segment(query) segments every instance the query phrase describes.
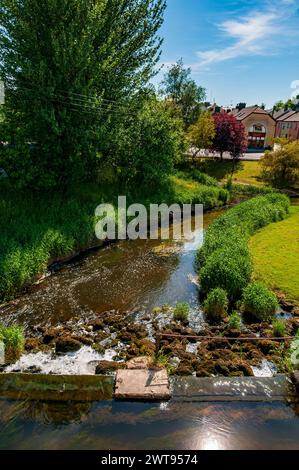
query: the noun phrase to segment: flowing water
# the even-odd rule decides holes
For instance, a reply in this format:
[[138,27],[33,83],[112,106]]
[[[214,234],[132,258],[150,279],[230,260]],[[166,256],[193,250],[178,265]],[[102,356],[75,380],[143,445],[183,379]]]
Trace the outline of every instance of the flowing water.
[[[196,269],[194,265],[197,249],[203,242],[203,230],[196,230],[193,241],[174,241],[148,240],[124,241],[78,259],[66,265],[58,273],[47,277],[40,283],[32,288],[30,292],[3,309],[0,315],[0,319],[7,323],[14,322],[24,325],[29,330],[39,325],[44,326],[54,326],[71,322],[83,324],[96,313],[103,313],[112,309],[122,312],[150,312],[154,307],[166,304],[174,305],[178,302],[189,302],[191,309],[191,321],[194,310],[200,318],[198,294],[198,283]],[[221,214],[224,210],[217,210],[204,215],[204,223],[205,227]]]
[[[111,401],[76,403],[69,402],[15,401],[0,399],[0,449],[220,449],[239,449],[280,448],[299,449],[299,409],[283,402],[275,403],[182,403],[174,401],[159,404],[141,403],[123,403]],[[72,324],[84,325],[97,314],[113,309],[128,314],[133,313],[136,318],[163,304],[174,305],[178,302],[188,302],[191,307],[191,326],[200,327],[203,319],[198,298],[198,281],[194,263],[197,249],[203,239],[203,230],[198,230],[193,241],[124,241],[75,260],[41,282],[13,303],[3,308],[0,317],[0,321],[22,323],[29,333],[38,325],[45,327]],[[103,356],[85,346],[80,352],[61,357],[51,358],[51,354],[29,355],[22,359],[26,366],[39,363],[47,373],[94,373],[88,366]],[[205,227],[223,211],[214,211],[204,216]],[[105,359],[113,358],[113,351],[107,349]],[[262,364],[266,374],[270,373],[268,364]],[[191,351],[194,345],[187,346]],[[257,375],[263,374],[257,369]]]

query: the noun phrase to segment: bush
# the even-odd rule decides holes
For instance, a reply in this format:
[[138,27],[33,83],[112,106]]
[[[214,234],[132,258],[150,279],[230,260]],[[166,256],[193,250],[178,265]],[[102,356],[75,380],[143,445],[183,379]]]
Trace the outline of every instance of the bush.
[[0,340],[4,342],[5,348],[5,361],[9,363],[9,362],[13,362],[19,358],[23,352],[24,348],[25,340],[23,330],[20,326],[15,326],[6,327],[0,324]]
[[287,331],[285,323],[283,320],[275,319],[274,319],[272,323],[273,331],[273,335],[276,337],[284,337],[287,335]]
[[216,179],[212,177],[207,174],[200,171],[196,169],[192,169],[189,173],[190,178],[191,178],[200,183],[204,185],[211,186],[218,186],[218,183]]
[[204,311],[209,321],[214,322],[218,322],[225,318],[227,314],[228,304],[228,299],[226,291],[220,288],[216,288],[209,293],[204,303]]
[[274,294],[267,288],[259,282],[253,282],[246,287],[243,294],[242,305],[242,309],[245,315],[255,320],[262,321],[266,321],[271,319],[279,307],[278,302]]
[[247,286],[250,281],[252,272],[252,266],[248,243],[250,236],[263,227],[275,221],[283,220],[288,214],[290,202],[286,196],[276,193],[271,193],[263,196],[259,196],[236,206],[228,211],[209,226],[205,234],[204,244],[198,253],[198,262],[200,266],[199,273],[204,294],[206,294],[212,289],[219,287],[226,290],[231,301],[235,301],[239,300],[242,294],[242,290]]
[[242,323],[240,315],[238,312],[235,311],[230,315],[229,320],[229,324],[230,328],[235,330],[239,330],[241,329],[241,325]]
[[181,321],[183,322],[188,320],[189,312],[189,305],[186,303],[177,303],[175,308],[174,311],[174,319],[177,321]]
[[295,141],[285,145],[280,149],[275,151],[267,152],[265,154],[261,161],[262,168],[262,172],[261,176],[264,181],[278,188],[285,187],[299,187],[299,141]]
[[242,256],[242,252],[234,251],[227,248],[219,248],[213,255],[209,257],[205,265],[200,272],[201,287],[204,293],[206,294],[212,289],[219,287],[225,290],[228,294],[231,300],[239,298],[241,295],[243,290],[250,281],[252,273],[252,265],[249,254],[246,256]]

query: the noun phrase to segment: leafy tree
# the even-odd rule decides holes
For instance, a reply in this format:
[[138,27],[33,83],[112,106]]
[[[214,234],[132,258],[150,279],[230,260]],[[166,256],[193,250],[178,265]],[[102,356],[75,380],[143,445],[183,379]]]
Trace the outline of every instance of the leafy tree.
[[273,108],[274,111],[286,110],[290,109],[292,110],[296,110],[297,106],[296,100],[295,100],[290,99],[285,102],[281,100],[276,103]]
[[129,116],[118,128],[114,140],[114,146],[111,145],[111,159],[120,177],[120,181],[124,186],[142,185],[146,185],[151,189],[156,186],[168,175],[173,171],[174,165],[180,160],[185,149],[185,139],[182,119],[173,116],[173,108],[166,103],[159,101],[153,96],[144,100],[143,105],[136,114]]
[[191,77],[191,68],[185,68],[182,60],[179,60],[178,62],[170,67],[161,84],[161,92],[166,98],[170,100],[180,109],[186,128],[195,123],[199,116],[202,108],[202,104],[206,97],[206,90],[202,87],[197,85],[197,84]]
[[[161,42],[157,32],[162,23],[166,0],[42,0],[2,0],[0,8],[1,25],[0,34],[0,78],[4,79],[7,89],[5,112],[9,142],[13,144],[6,161],[7,170],[16,181],[34,186],[47,187],[64,185],[75,173],[79,179],[94,172],[97,152],[106,150],[102,143],[110,129],[114,131],[115,121],[119,120],[119,113],[125,119],[124,107],[130,108],[132,99],[137,89],[142,89],[154,73],[154,67],[159,59]],[[29,152],[27,143],[32,143]],[[26,181],[22,179],[25,173]]]
[[213,144],[213,150],[221,153],[220,154],[221,160],[223,160],[223,152],[230,152],[234,160],[240,156],[245,150],[247,145],[244,125],[238,121],[232,114],[226,113],[218,113],[214,115],[214,121],[216,133]]
[[234,173],[235,169],[236,162],[240,157],[246,151],[248,144],[248,142],[245,128],[242,122],[237,121],[233,125],[233,129],[231,135],[232,137],[231,142],[230,153],[233,159],[232,174]]
[[263,180],[275,187],[299,187],[299,141],[295,141],[282,146],[279,150],[266,152],[261,161],[262,168],[262,172],[261,176]]
[[204,112],[199,118],[196,123],[190,126],[187,137],[190,144],[193,157],[194,158],[196,157],[201,149],[209,149],[211,148],[216,134],[214,121],[208,112]]

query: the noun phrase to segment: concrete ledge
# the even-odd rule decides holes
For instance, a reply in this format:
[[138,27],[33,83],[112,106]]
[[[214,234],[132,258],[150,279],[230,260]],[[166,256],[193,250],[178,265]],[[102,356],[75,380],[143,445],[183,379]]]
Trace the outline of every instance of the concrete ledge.
[[249,402],[270,401],[283,401],[288,400],[293,401],[297,401],[298,397],[289,377],[285,375],[277,375],[279,376],[269,378],[251,377],[233,377],[229,378],[223,377],[206,378],[186,377],[182,380],[177,378],[171,378],[171,385],[173,400],[182,401],[216,402],[229,401]]
[[115,396],[116,399],[129,400],[140,400],[147,401],[169,400],[171,396],[168,377],[166,370],[140,369],[126,369],[124,370],[118,370],[116,375]]
[[0,397],[4,398],[20,400],[28,399],[30,400],[53,401],[90,401],[111,400],[113,397],[114,377],[106,376],[81,376],[59,375],[25,374],[15,373],[3,374],[0,374]]

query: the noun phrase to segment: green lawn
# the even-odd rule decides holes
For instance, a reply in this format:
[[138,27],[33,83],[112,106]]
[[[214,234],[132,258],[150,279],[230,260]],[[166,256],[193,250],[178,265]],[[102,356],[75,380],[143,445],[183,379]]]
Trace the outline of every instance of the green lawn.
[[272,224],[263,229],[250,239],[250,247],[254,262],[255,272],[255,277],[263,282],[271,288],[280,290],[287,295],[288,299],[299,303],[299,207],[294,205],[291,209],[290,217],[283,221]]
[[[259,161],[239,162],[237,165],[233,180],[234,183],[243,184],[256,185],[261,185],[263,184],[260,178],[261,169]],[[223,161],[223,162],[211,160],[203,160],[200,165],[202,169],[206,172],[211,176],[215,177],[219,181],[225,182],[231,174],[232,170],[232,162],[228,161]]]

